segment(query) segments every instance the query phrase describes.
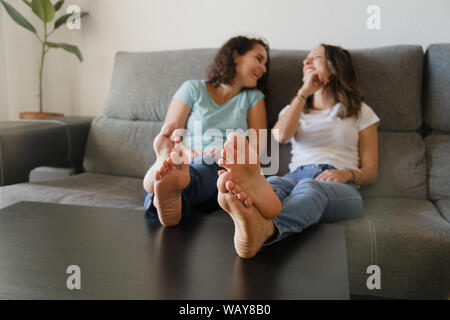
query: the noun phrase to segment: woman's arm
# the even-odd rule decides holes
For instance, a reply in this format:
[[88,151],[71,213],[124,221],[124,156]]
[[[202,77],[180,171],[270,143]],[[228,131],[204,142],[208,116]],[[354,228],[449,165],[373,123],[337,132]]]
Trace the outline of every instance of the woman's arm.
[[272,132],[274,137],[280,144],[284,144],[288,143],[295,134],[297,130],[299,123],[300,116],[306,101],[305,100],[306,96],[302,94],[303,98],[300,95],[300,90],[297,95],[292,101],[289,106],[287,110],[284,114],[279,116],[277,121],[274,127]]
[[[191,108],[187,104],[182,101],[178,99],[174,98],[169,105],[167,113],[165,119],[164,124],[171,123],[176,123],[176,128],[172,135],[172,139],[176,142],[182,142],[181,138],[184,132],[185,131],[181,129],[186,129],[187,121],[191,112]],[[188,156],[189,161],[202,154],[202,152],[197,150],[191,149],[180,143],[179,145],[182,149],[184,154]]]
[[378,165],[379,161],[377,123],[359,132],[359,140],[360,170],[326,170],[314,179],[320,181],[331,181],[344,183],[353,182],[358,185],[363,185],[375,183],[378,177]]
[[353,170],[355,177],[355,184],[362,185],[371,184],[376,182],[378,178],[379,157],[378,134],[378,129],[377,131],[378,124],[374,124],[369,127],[359,132],[359,151],[361,168],[360,171]]
[[264,99],[261,99],[257,104],[252,107],[248,113],[247,122],[249,129],[254,129],[257,135],[249,136],[249,141],[250,145],[256,150],[258,150],[258,155],[261,155],[266,145],[267,136],[265,131],[264,134],[259,129],[267,129],[267,117],[265,103]]
[[274,137],[280,144],[287,144],[297,131],[299,123],[300,116],[303,110],[307,98],[326,85],[329,81],[329,79],[325,79],[319,72],[314,72],[314,73],[306,75],[303,80],[303,84],[292,101],[287,110],[283,115],[279,116],[278,120],[273,129],[273,133]]
[[169,105],[167,113],[164,122],[164,124],[171,123],[176,123],[176,128],[179,129],[185,129],[189,115],[191,111],[191,108],[185,103],[180,100],[176,99],[172,99],[171,103]]

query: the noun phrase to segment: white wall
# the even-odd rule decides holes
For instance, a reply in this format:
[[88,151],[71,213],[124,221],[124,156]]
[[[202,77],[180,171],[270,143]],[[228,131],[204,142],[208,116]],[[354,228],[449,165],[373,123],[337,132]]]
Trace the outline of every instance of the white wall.
[[0,11],[0,121],[9,120],[9,108],[7,92],[6,70],[4,52],[4,46],[5,44],[3,38],[3,29],[2,14]]
[[[58,50],[50,52],[45,81],[47,110],[77,115],[97,115],[101,113],[110,84],[114,57],[116,51],[154,51],[174,49],[218,47],[230,37],[239,34],[262,36],[268,40],[272,48],[287,49],[309,49],[322,42],[337,44],[349,48],[375,47],[399,44],[418,44],[427,47],[430,43],[450,42],[450,1],[444,0],[345,0],[340,1],[326,0],[306,1],[290,0],[88,0],[67,0],[65,4],[77,4],[85,11],[90,11],[90,16],[83,20],[82,29],[77,31],[64,30],[57,33],[60,41],[78,44],[86,60],[81,64],[71,55]],[[37,66],[39,58],[39,42],[31,42],[24,29],[20,30],[8,17],[5,22],[7,75],[11,118],[16,117],[18,111],[37,107],[37,100],[31,95],[33,86],[37,87]],[[373,4],[381,8],[381,30],[369,30],[366,26],[367,17],[366,8]],[[24,7],[19,0],[15,0],[16,7]],[[20,89],[21,84],[26,84],[27,91]]]

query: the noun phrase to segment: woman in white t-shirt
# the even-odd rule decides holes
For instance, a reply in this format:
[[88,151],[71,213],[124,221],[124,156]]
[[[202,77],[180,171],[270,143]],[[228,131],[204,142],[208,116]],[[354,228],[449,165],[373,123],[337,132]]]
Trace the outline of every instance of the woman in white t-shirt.
[[[349,52],[339,47],[328,45],[321,45],[309,53],[303,64],[303,84],[290,104],[281,111],[273,132],[275,139],[282,144],[292,142],[292,158],[289,166],[290,172],[282,177],[274,176],[266,179],[282,203],[282,211],[276,219],[266,219],[257,213],[259,209],[247,204],[253,202],[255,193],[248,192],[252,185],[239,178],[251,171],[243,166],[224,164],[229,172],[219,172],[223,176],[218,180],[219,194],[219,202],[223,208],[231,214],[236,225],[235,242],[236,251],[241,257],[248,258],[254,256],[261,247],[278,241],[293,233],[297,233],[320,221],[338,221],[357,217],[361,215],[362,207],[362,199],[358,189],[360,185],[375,183],[378,176],[378,127],[379,119],[370,107],[364,103],[364,97],[357,85],[355,73]],[[233,199],[233,193],[239,199],[248,199],[242,206]],[[257,180],[256,176],[245,180]]]

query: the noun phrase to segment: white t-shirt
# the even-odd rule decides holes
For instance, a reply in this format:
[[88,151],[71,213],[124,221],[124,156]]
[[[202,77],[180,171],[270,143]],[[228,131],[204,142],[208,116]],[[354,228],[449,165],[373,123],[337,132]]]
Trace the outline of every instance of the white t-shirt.
[[[291,172],[303,165],[314,164],[328,164],[333,166],[338,169],[350,169],[359,170],[360,165],[359,150],[359,132],[380,121],[380,120],[371,108],[367,104],[362,103],[360,115],[357,120],[353,117],[340,119],[337,115],[342,103],[337,103],[333,108],[324,110],[316,110],[312,109],[308,114],[301,113],[299,121],[299,125],[296,133],[290,142],[292,143],[291,160],[289,167]],[[286,112],[289,105],[281,110],[280,115]]]

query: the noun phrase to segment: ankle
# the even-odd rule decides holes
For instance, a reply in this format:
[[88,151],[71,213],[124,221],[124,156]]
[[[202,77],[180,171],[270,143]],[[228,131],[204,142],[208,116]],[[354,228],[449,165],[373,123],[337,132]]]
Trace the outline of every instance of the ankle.
[[267,219],[268,225],[267,223],[266,238],[265,243],[270,242],[276,239],[278,235],[278,230],[275,226],[271,219]]

